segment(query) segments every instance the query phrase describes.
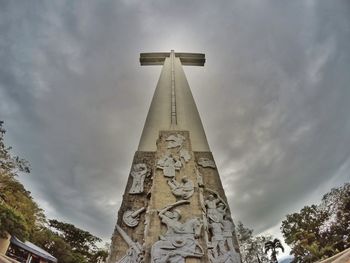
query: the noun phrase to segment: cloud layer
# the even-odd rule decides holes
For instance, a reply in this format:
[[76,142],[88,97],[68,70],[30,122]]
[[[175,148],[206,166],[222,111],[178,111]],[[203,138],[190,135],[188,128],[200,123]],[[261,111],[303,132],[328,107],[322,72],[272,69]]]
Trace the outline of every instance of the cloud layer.
[[138,63],[139,52],[162,51],[205,52],[207,59],[206,67],[185,69],[200,112],[210,145],[219,168],[235,218],[254,228],[258,233],[276,226],[286,214],[301,208],[305,204],[319,200],[323,193],[349,179],[350,159],[350,86],[350,49],[350,5],[348,1],[202,1],[42,1],[18,2],[0,0],[0,118],[6,122],[8,144],[12,145],[17,153],[32,163],[32,174],[21,178],[50,217],[68,221],[106,239],[111,235],[129,171],[160,70],[159,67],[140,67]]

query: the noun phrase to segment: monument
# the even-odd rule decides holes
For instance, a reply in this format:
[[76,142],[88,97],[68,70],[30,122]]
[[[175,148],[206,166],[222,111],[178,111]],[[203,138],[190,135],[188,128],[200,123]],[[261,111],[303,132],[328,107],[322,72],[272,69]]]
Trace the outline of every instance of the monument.
[[162,65],[162,71],[151,103],[138,148],[135,154],[112,239],[108,263],[150,263],[183,263],[193,262],[228,263],[241,263],[239,249],[231,214],[215,163],[207,141],[198,111],[183,70],[182,66],[204,66],[205,60],[205,54],[189,53],[176,53],[172,51],[167,53],[140,53],[140,65]]

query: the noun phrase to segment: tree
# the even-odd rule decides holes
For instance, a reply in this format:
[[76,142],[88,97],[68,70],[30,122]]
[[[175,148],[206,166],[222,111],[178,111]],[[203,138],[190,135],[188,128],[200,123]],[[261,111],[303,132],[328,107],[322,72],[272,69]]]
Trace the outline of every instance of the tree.
[[253,230],[248,228],[244,226],[242,222],[238,222],[236,229],[237,236],[239,241],[241,254],[243,263],[254,263],[267,262],[268,260],[266,253],[265,255],[264,247],[265,243],[272,240],[272,237],[268,235],[266,236],[253,236]]
[[22,184],[18,182],[15,178],[20,173],[29,173],[29,164],[25,160],[11,154],[11,147],[6,146],[4,140],[5,130],[3,127],[3,122],[0,120],[0,203],[1,217],[0,236],[5,236],[5,232],[15,235],[19,238],[27,238],[34,228],[35,224],[44,219],[42,211],[32,199],[29,191],[26,191]]
[[106,250],[99,250],[92,256],[91,261],[92,262],[98,263],[101,262],[105,262],[108,256],[108,251]]
[[320,204],[320,209],[328,212],[329,216],[329,220],[325,224],[324,228],[322,230],[324,233],[323,237],[327,237],[328,244],[333,244],[333,248],[338,251],[341,251],[345,249],[350,247],[350,183],[346,183],[341,187],[331,189],[331,191],[323,196],[321,206]]
[[28,227],[22,215],[16,211],[14,209],[3,204],[0,204],[0,238],[6,238],[7,234],[14,235],[20,239],[24,240],[24,239],[28,238],[29,233],[28,232]]
[[[104,262],[108,255],[107,249],[100,249],[95,245],[95,241],[100,241],[100,239],[91,235],[88,231],[81,230],[70,224],[60,222],[56,220],[49,220],[62,230],[55,231],[44,226],[42,226],[35,231],[30,241],[41,247],[57,258],[59,263],[93,263]],[[96,240],[89,244],[82,236],[89,237],[88,240]],[[72,236],[76,234],[81,237],[75,238]],[[69,233],[69,235],[65,235],[64,232]]]
[[267,252],[271,250],[271,263],[278,263],[277,256],[278,252],[277,250],[278,248],[282,250],[282,252],[284,252],[284,248],[281,243],[279,239],[275,238],[273,241],[269,241],[265,243],[265,252],[267,255]]
[[[3,121],[0,121],[0,173],[1,175],[5,175],[13,177],[17,176],[19,172],[23,172],[28,173],[30,172],[29,165],[27,161],[17,156],[12,155],[10,151],[11,151],[12,147],[8,147],[5,145],[4,138],[6,131],[3,127]],[[0,183],[0,187],[1,189],[1,185]]]
[[84,259],[78,260],[78,256],[74,255],[71,247],[63,238],[59,236],[49,229],[45,227],[42,227],[37,229],[34,233],[31,240],[34,243],[44,249],[57,258],[58,262],[63,263],[84,263],[87,261]]
[[57,230],[56,234],[64,239],[71,247],[75,254],[80,254],[90,262],[96,262],[97,259],[104,255],[103,250],[99,250],[96,244],[97,242],[101,242],[102,240],[88,232],[80,229],[71,224],[66,223],[55,220],[49,220],[49,226]]
[[45,220],[45,216],[42,209],[40,209],[36,202],[33,199],[30,192],[26,190],[22,184],[14,178],[9,176],[0,176],[0,180],[2,184],[2,188],[0,193],[0,197],[2,201],[3,205],[12,208],[16,213],[21,215],[27,226],[28,234],[31,234],[34,230],[36,225],[44,224]]
[[281,229],[287,244],[292,248],[291,253],[295,258],[293,262],[313,262],[327,258],[349,247],[350,247],[350,217],[349,213],[350,209],[350,184],[346,183],[344,186],[332,189],[331,191],[323,196],[322,201],[319,205],[306,206],[300,210],[300,212],[287,215],[285,220],[282,223]]

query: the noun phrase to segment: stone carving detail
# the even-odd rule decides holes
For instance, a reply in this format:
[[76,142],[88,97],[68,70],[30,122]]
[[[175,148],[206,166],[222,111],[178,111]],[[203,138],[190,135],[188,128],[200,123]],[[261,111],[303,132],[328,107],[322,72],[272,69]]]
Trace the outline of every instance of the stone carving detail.
[[180,134],[175,134],[177,135],[171,135],[166,138],[166,140],[168,143],[167,147],[168,149],[173,148],[175,148],[179,146],[183,146],[182,145],[185,140],[185,138],[184,136]]
[[235,233],[235,226],[232,220],[231,215],[227,212],[224,216],[224,218],[222,222],[223,228],[223,235],[224,239],[227,243],[227,245],[230,251],[235,251],[233,240],[233,233]]
[[241,261],[239,253],[235,249],[233,242],[233,234],[235,228],[230,215],[230,211],[227,211],[228,207],[226,203],[223,200],[216,192],[209,189],[205,189],[211,193],[208,197],[204,202],[206,209],[206,223],[211,236],[210,241],[208,239],[208,253],[211,263],[240,263]]
[[241,261],[239,253],[235,249],[233,244],[233,240],[232,236],[234,231],[234,225],[228,213],[227,212],[221,222],[215,222],[210,220],[209,228],[211,233],[211,240],[208,253],[211,263],[240,263]]
[[174,178],[175,176],[175,171],[178,170],[182,167],[182,164],[180,160],[176,159],[168,152],[167,152],[164,157],[157,162],[157,168],[163,170],[163,173],[165,177]]
[[188,199],[193,195],[194,191],[194,186],[193,182],[186,177],[185,176],[181,179],[181,183],[179,183],[173,178],[172,180],[168,180],[167,182],[171,189],[174,196],[179,197],[183,199]]
[[121,259],[116,262],[118,263],[143,263],[144,259],[142,247],[138,242],[134,242],[127,234],[122,228],[117,225],[116,224],[116,229],[117,231],[128,245],[129,247],[126,254]]
[[159,216],[163,224],[167,225],[167,230],[164,235],[160,236],[160,240],[153,244],[151,254],[151,263],[185,263],[186,258],[189,257],[201,258],[204,254],[203,248],[198,243],[197,239],[200,235],[202,224],[199,218],[188,219],[185,223],[180,223],[181,215],[178,210],[169,211],[173,208],[178,205],[189,203],[187,200],[182,200],[166,207],[159,212]]
[[143,193],[144,189],[144,181],[146,176],[148,176],[149,172],[146,164],[140,163],[138,164],[133,165],[131,173],[131,177],[133,177],[133,180],[132,185],[129,191],[130,194],[138,194]]
[[204,187],[204,184],[202,175],[199,171],[197,167],[195,169],[196,178],[198,187]]
[[143,207],[139,209],[135,211],[136,210],[128,210],[124,212],[123,217],[123,221],[127,226],[131,227],[135,227],[139,224],[140,218],[140,214],[146,210],[146,209],[147,208]]
[[216,168],[215,162],[214,161],[207,158],[199,158],[198,163],[201,166],[205,168],[208,167],[212,168]]
[[214,222],[221,222],[225,213],[226,209],[226,205],[218,198],[214,197],[212,194],[206,199],[205,204],[207,208],[207,218]]
[[191,154],[187,151],[189,150],[183,149],[181,149],[179,153],[180,153],[180,157],[187,163],[191,158]]

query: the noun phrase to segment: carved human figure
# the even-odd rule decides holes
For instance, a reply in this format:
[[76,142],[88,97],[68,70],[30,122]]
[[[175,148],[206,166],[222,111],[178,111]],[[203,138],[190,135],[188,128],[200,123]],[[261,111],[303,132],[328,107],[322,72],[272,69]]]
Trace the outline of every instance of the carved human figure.
[[185,176],[181,179],[181,183],[178,183],[175,179],[169,180],[167,182],[171,189],[174,196],[179,197],[183,199],[188,199],[193,195],[194,191],[194,185],[192,181],[190,180]]
[[221,202],[217,205],[217,213],[218,221],[221,222],[223,221],[224,216],[226,213],[227,208],[225,204]]
[[196,239],[199,237],[202,225],[200,220],[197,218],[190,219],[183,223],[180,222],[181,214],[178,210],[170,211],[163,209],[159,214],[162,223],[167,226],[167,230],[165,234],[161,236],[159,241],[155,242],[152,247],[151,256],[151,263],[185,263],[185,258],[190,257],[195,257],[199,258],[203,256],[203,250]]
[[132,185],[129,191],[130,194],[138,194],[143,192],[144,190],[144,180],[148,173],[147,165],[143,163],[141,163],[133,165],[132,169],[131,174],[130,174],[133,179]]
[[166,138],[166,140],[168,143],[167,147],[168,149],[173,148],[175,148],[179,146],[183,146],[182,145],[185,140],[185,138],[184,136],[180,134],[175,134],[177,135],[171,135]]
[[241,261],[239,253],[230,251],[228,251],[224,253],[216,254],[216,250],[212,249],[209,249],[208,251],[209,259],[211,263],[241,263]]
[[209,224],[209,228],[211,233],[212,238],[211,239],[211,244],[213,248],[216,248],[217,246],[221,247],[221,251],[224,251],[224,240],[223,231],[223,227],[222,223],[213,221]]
[[197,167],[194,169],[194,171],[196,175],[196,180],[198,187],[204,187],[204,184],[202,175],[199,171]]
[[230,251],[235,251],[235,249],[233,243],[233,234],[235,231],[235,226],[229,213],[226,213],[224,216],[222,223],[223,227],[223,236],[227,244]]
[[205,206],[207,207],[207,217],[211,220],[215,222],[221,222],[226,209],[225,203],[224,205],[219,198],[215,198],[214,195],[209,195],[205,202]]
[[209,258],[212,263],[239,263],[241,262],[240,258],[240,254],[235,250],[233,243],[232,233],[234,232],[234,225],[231,218],[229,213],[226,213],[221,221],[222,222],[217,222],[211,221],[209,228],[211,232],[211,242],[209,252]]
[[210,158],[199,158],[198,163],[201,166],[205,168],[208,167],[212,168],[216,168],[215,162],[214,161],[209,159]]
[[167,177],[171,178],[175,177],[175,171],[180,169],[182,166],[182,164],[180,160],[176,159],[174,159],[172,155],[168,152],[167,152],[164,157],[157,162],[157,167],[158,169],[162,169],[163,171],[164,176]]
[[189,150],[183,149],[181,149],[179,153],[180,153],[180,157],[187,163],[191,158],[191,154],[187,151]]

